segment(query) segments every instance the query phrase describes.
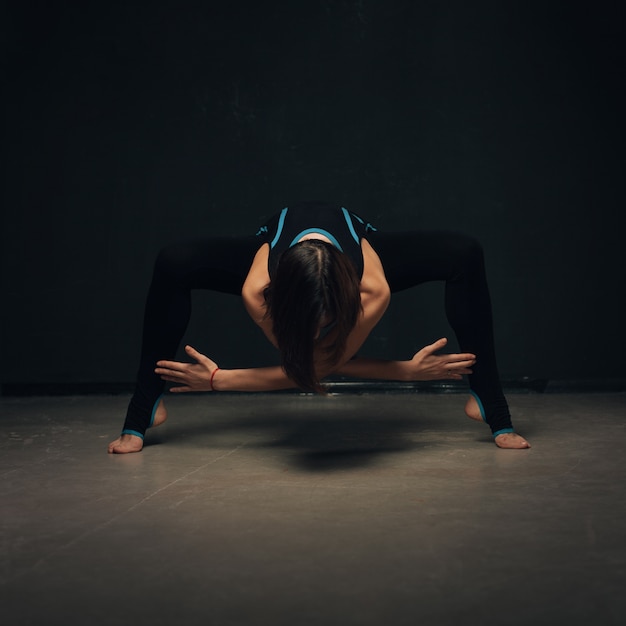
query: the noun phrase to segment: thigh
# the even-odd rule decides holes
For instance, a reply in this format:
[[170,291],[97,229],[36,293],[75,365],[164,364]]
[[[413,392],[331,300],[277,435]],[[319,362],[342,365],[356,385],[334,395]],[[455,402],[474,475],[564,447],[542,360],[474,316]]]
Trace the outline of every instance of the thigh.
[[192,240],[170,246],[161,251],[157,260],[155,271],[158,275],[172,279],[189,289],[207,289],[239,295],[256,253],[262,243],[257,236],[245,236],[243,237],[214,237]]
[[380,258],[392,293],[430,281],[453,279],[458,272],[463,259],[475,244],[474,239],[458,233],[445,231],[378,232],[368,234],[368,240]]

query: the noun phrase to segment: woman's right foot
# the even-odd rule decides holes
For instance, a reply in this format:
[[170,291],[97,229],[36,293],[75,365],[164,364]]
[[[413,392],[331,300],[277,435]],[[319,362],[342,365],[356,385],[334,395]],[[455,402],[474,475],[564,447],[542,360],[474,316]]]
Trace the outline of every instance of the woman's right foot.
[[[123,434],[108,445],[108,454],[123,454],[139,452],[143,449],[143,438],[129,434]],[[157,407],[151,427],[155,427],[160,425],[166,421],[167,417],[167,411],[163,399],[161,399]]]
[[160,425],[167,420],[167,411],[163,399],[160,399],[159,403],[155,412],[154,418],[150,427],[156,427]]

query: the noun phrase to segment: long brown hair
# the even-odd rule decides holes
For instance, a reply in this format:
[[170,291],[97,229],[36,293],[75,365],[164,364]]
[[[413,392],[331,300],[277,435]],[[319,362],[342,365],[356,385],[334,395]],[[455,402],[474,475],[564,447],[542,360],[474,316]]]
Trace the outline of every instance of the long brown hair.
[[286,373],[300,388],[310,391],[323,391],[315,370],[314,351],[323,339],[318,337],[323,321],[331,322],[324,350],[326,362],[331,365],[337,363],[344,353],[348,336],[354,327],[361,311],[360,282],[355,266],[347,256],[332,245],[324,241],[312,239],[297,243],[282,254],[270,283],[265,292],[267,315],[272,321],[273,332],[280,352],[282,366]]

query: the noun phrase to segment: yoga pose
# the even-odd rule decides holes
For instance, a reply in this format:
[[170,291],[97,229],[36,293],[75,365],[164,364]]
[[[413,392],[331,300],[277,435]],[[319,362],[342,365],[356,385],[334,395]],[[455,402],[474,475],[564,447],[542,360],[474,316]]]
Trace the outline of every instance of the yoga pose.
[[[167,247],[158,255],[146,304],[142,346],[137,382],[120,437],[109,444],[109,453],[140,452],[146,430],[165,421],[167,414],[162,397],[166,383],[172,383],[171,393],[226,390],[255,392],[294,388],[323,393],[323,379],[333,373],[358,378],[407,381],[459,380],[468,375],[470,394],[464,409],[469,418],[486,422],[500,448],[529,448],[528,442],[513,430],[508,406],[503,393],[496,364],[490,301],[481,246],[476,240],[453,232],[381,232],[357,215],[339,206],[316,203],[303,203],[283,209],[254,235],[239,237],[215,237]],[[190,346],[184,347],[191,363],[173,361],[191,316],[191,289],[207,289],[241,295],[247,312],[281,354],[281,366],[225,370]],[[445,312],[463,353],[444,355],[445,337],[422,349],[409,360],[383,360],[357,357],[357,352],[388,307],[391,293],[434,280],[445,281]]]

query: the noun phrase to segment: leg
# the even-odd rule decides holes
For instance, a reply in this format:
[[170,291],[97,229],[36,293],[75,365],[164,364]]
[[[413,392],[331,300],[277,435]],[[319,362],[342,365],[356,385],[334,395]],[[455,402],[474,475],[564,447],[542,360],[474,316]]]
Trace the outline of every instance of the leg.
[[477,354],[477,361],[469,378],[472,396],[465,409],[471,417],[482,417],[490,427],[498,445],[505,447],[528,447],[517,440],[514,446],[507,445],[519,437],[514,434],[507,402],[503,393],[496,362],[490,297],[486,277],[482,248],[476,240],[459,234],[448,232],[427,232],[383,233],[375,232],[367,237],[380,257],[392,291],[399,291],[432,280],[445,280],[445,308],[447,317],[454,331],[462,351]]
[[191,290],[201,288],[239,295],[255,254],[260,244],[257,237],[219,237],[176,245],[163,249],[157,258],[145,308],[141,354],[135,390],[129,405],[121,437],[110,444],[109,452],[118,453],[141,451],[146,428],[163,422],[167,416],[161,398],[166,384],[153,372],[158,359],[174,359],[180,342],[186,330],[191,312]]

